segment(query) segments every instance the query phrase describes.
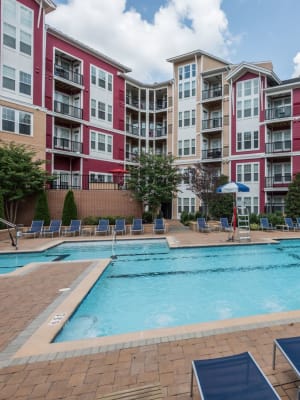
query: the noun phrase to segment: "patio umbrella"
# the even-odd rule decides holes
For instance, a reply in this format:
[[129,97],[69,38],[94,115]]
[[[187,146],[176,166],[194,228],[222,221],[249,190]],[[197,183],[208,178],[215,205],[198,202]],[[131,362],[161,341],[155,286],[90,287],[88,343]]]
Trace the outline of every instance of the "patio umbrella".
[[127,170],[120,168],[116,168],[111,170],[108,172],[115,174],[127,174],[128,172]]
[[126,169],[120,168],[116,168],[108,171],[114,175],[114,182],[121,186],[124,184],[124,180],[123,176],[124,174],[128,174],[128,171]]
[[232,222],[234,232],[236,230],[237,222],[237,218],[236,197],[236,193],[239,192],[248,192],[250,191],[249,187],[242,183],[238,182],[230,182],[218,187],[216,190],[217,193],[234,193],[233,215]]

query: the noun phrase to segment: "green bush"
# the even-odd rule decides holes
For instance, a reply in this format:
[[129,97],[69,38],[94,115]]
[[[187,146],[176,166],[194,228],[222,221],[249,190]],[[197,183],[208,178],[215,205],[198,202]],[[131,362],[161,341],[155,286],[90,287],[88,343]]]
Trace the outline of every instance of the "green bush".
[[[0,218],[5,219],[4,212],[4,204],[3,195],[1,191],[0,192]],[[0,222],[0,229],[5,229],[6,225]]]
[[82,221],[83,225],[98,225],[99,219],[103,217],[92,216],[88,216],[84,218],[83,219]]
[[77,208],[75,201],[74,195],[73,191],[69,190],[66,195],[64,201],[63,209],[62,214],[62,225],[68,226],[70,224],[71,220],[78,219]]
[[252,230],[256,231],[260,229],[260,228],[259,224],[255,223],[251,223],[250,226],[250,230]]
[[182,224],[186,225],[189,221],[189,213],[187,211],[183,211],[181,214],[180,221]]
[[42,220],[44,221],[44,225],[49,225],[50,223],[50,216],[46,192],[43,189],[38,195],[34,216],[33,220]]
[[250,225],[253,224],[259,224],[260,222],[260,221],[257,214],[252,214],[254,213],[250,214],[249,219]]
[[142,215],[143,224],[144,223],[151,223],[153,222],[153,218],[152,213],[148,211],[144,211]]

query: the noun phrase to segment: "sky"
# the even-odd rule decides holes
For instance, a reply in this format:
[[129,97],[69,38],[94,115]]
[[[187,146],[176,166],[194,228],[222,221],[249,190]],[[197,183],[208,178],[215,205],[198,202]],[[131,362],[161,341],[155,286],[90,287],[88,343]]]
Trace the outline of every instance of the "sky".
[[300,75],[300,0],[123,0],[63,0],[54,0],[58,9],[46,16],[46,22],[53,27],[90,46],[132,70],[129,76],[144,83],[161,82],[172,78],[172,65],[166,59],[196,50],[202,50],[234,64],[244,62],[272,61],[275,72],[282,81]]

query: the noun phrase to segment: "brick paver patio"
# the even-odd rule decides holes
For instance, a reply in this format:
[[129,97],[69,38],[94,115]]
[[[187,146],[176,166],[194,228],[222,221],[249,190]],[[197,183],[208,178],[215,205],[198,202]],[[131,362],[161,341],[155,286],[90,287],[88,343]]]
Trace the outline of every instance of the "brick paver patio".
[[[165,399],[170,400],[180,399],[185,400],[190,399],[189,395],[191,372],[191,359],[217,357],[246,351],[250,351],[283,400],[295,399],[298,382],[295,374],[280,354],[277,356],[276,370],[272,371],[272,354],[274,338],[300,335],[300,323],[292,323],[284,325],[274,325],[261,328],[181,340],[166,340],[159,343],[126,348],[67,358],[57,355],[52,359],[36,362],[28,362],[5,366],[0,369],[0,399],[28,400],[51,399],[87,400],[96,399],[105,394],[133,387],[160,384]],[[50,263],[19,276],[0,276],[0,356],[4,359],[8,357],[6,350],[16,338],[21,337],[24,329],[61,295],[59,289],[71,286],[87,267],[86,262],[80,263]],[[177,245],[226,244],[227,234],[219,232],[204,234],[174,228],[169,230],[170,244]],[[300,233],[272,232],[257,232],[252,234],[252,241],[265,242],[269,239],[283,237],[300,237]],[[38,249],[55,239],[20,239],[20,251],[28,249]],[[10,240],[0,242],[0,251],[11,251]],[[199,398],[195,389],[194,399]]]

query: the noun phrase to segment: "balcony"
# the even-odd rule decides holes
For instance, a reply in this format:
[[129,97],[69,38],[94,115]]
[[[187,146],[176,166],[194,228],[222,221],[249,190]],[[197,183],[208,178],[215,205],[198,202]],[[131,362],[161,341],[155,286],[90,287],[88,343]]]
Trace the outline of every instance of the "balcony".
[[76,153],[76,154],[80,153],[81,155],[83,147],[83,146],[82,142],[74,141],[65,138],[55,137],[54,138],[54,149],[60,150],[68,152]]
[[212,149],[202,150],[202,160],[211,159],[220,159],[222,156],[222,148],[214,148],[216,149]]
[[126,133],[133,134],[131,135],[139,136],[140,132],[139,131],[139,125],[137,124],[132,124],[126,123]]
[[60,102],[55,100],[54,103],[54,112],[61,114],[66,115],[73,118],[82,119],[83,111],[81,108],[75,107],[66,103]]
[[156,103],[156,111],[163,110],[167,108],[167,100],[158,100]]
[[284,213],[285,209],[285,205],[281,202],[267,202],[265,205],[265,212],[269,214],[271,213],[280,212]]
[[121,185],[116,182],[103,182],[97,179],[91,175],[86,175],[66,173],[67,174],[55,175],[55,180],[48,183],[47,189],[62,190],[117,190],[122,189],[122,190],[126,189],[126,183]]
[[214,99],[222,96],[222,87],[220,86],[218,87],[217,87],[205,90],[202,91],[202,99],[203,101],[206,100]]
[[270,108],[266,109],[265,114],[265,119],[268,120],[281,119],[291,117],[291,106],[289,105],[285,105],[287,106],[283,106],[272,108]]
[[83,75],[71,69],[68,69],[61,66],[62,65],[55,64],[54,67],[54,76],[57,77],[62,78],[68,81],[79,85],[83,85]]
[[289,152],[291,151],[291,140],[285,140],[283,141],[277,141],[266,143],[265,152],[268,154],[276,153]]
[[276,188],[281,189],[279,188],[286,189],[286,191],[289,184],[290,182],[291,184],[292,178],[291,173],[287,173],[283,175],[279,174],[275,174],[271,176],[265,178],[265,188]]
[[221,117],[219,118],[215,118],[202,120],[202,128],[203,130],[216,129],[222,128],[222,119]]
[[156,127],[156,129],[153,129],[149,130],[149,137],[163,137],[167,135],[167,127],[165,126],[161,126],[163,127]]
[[126,104],[131,106],[135,108],[139,108],[139,102],[138,98],[133,98],[127,95],[126,98]]

